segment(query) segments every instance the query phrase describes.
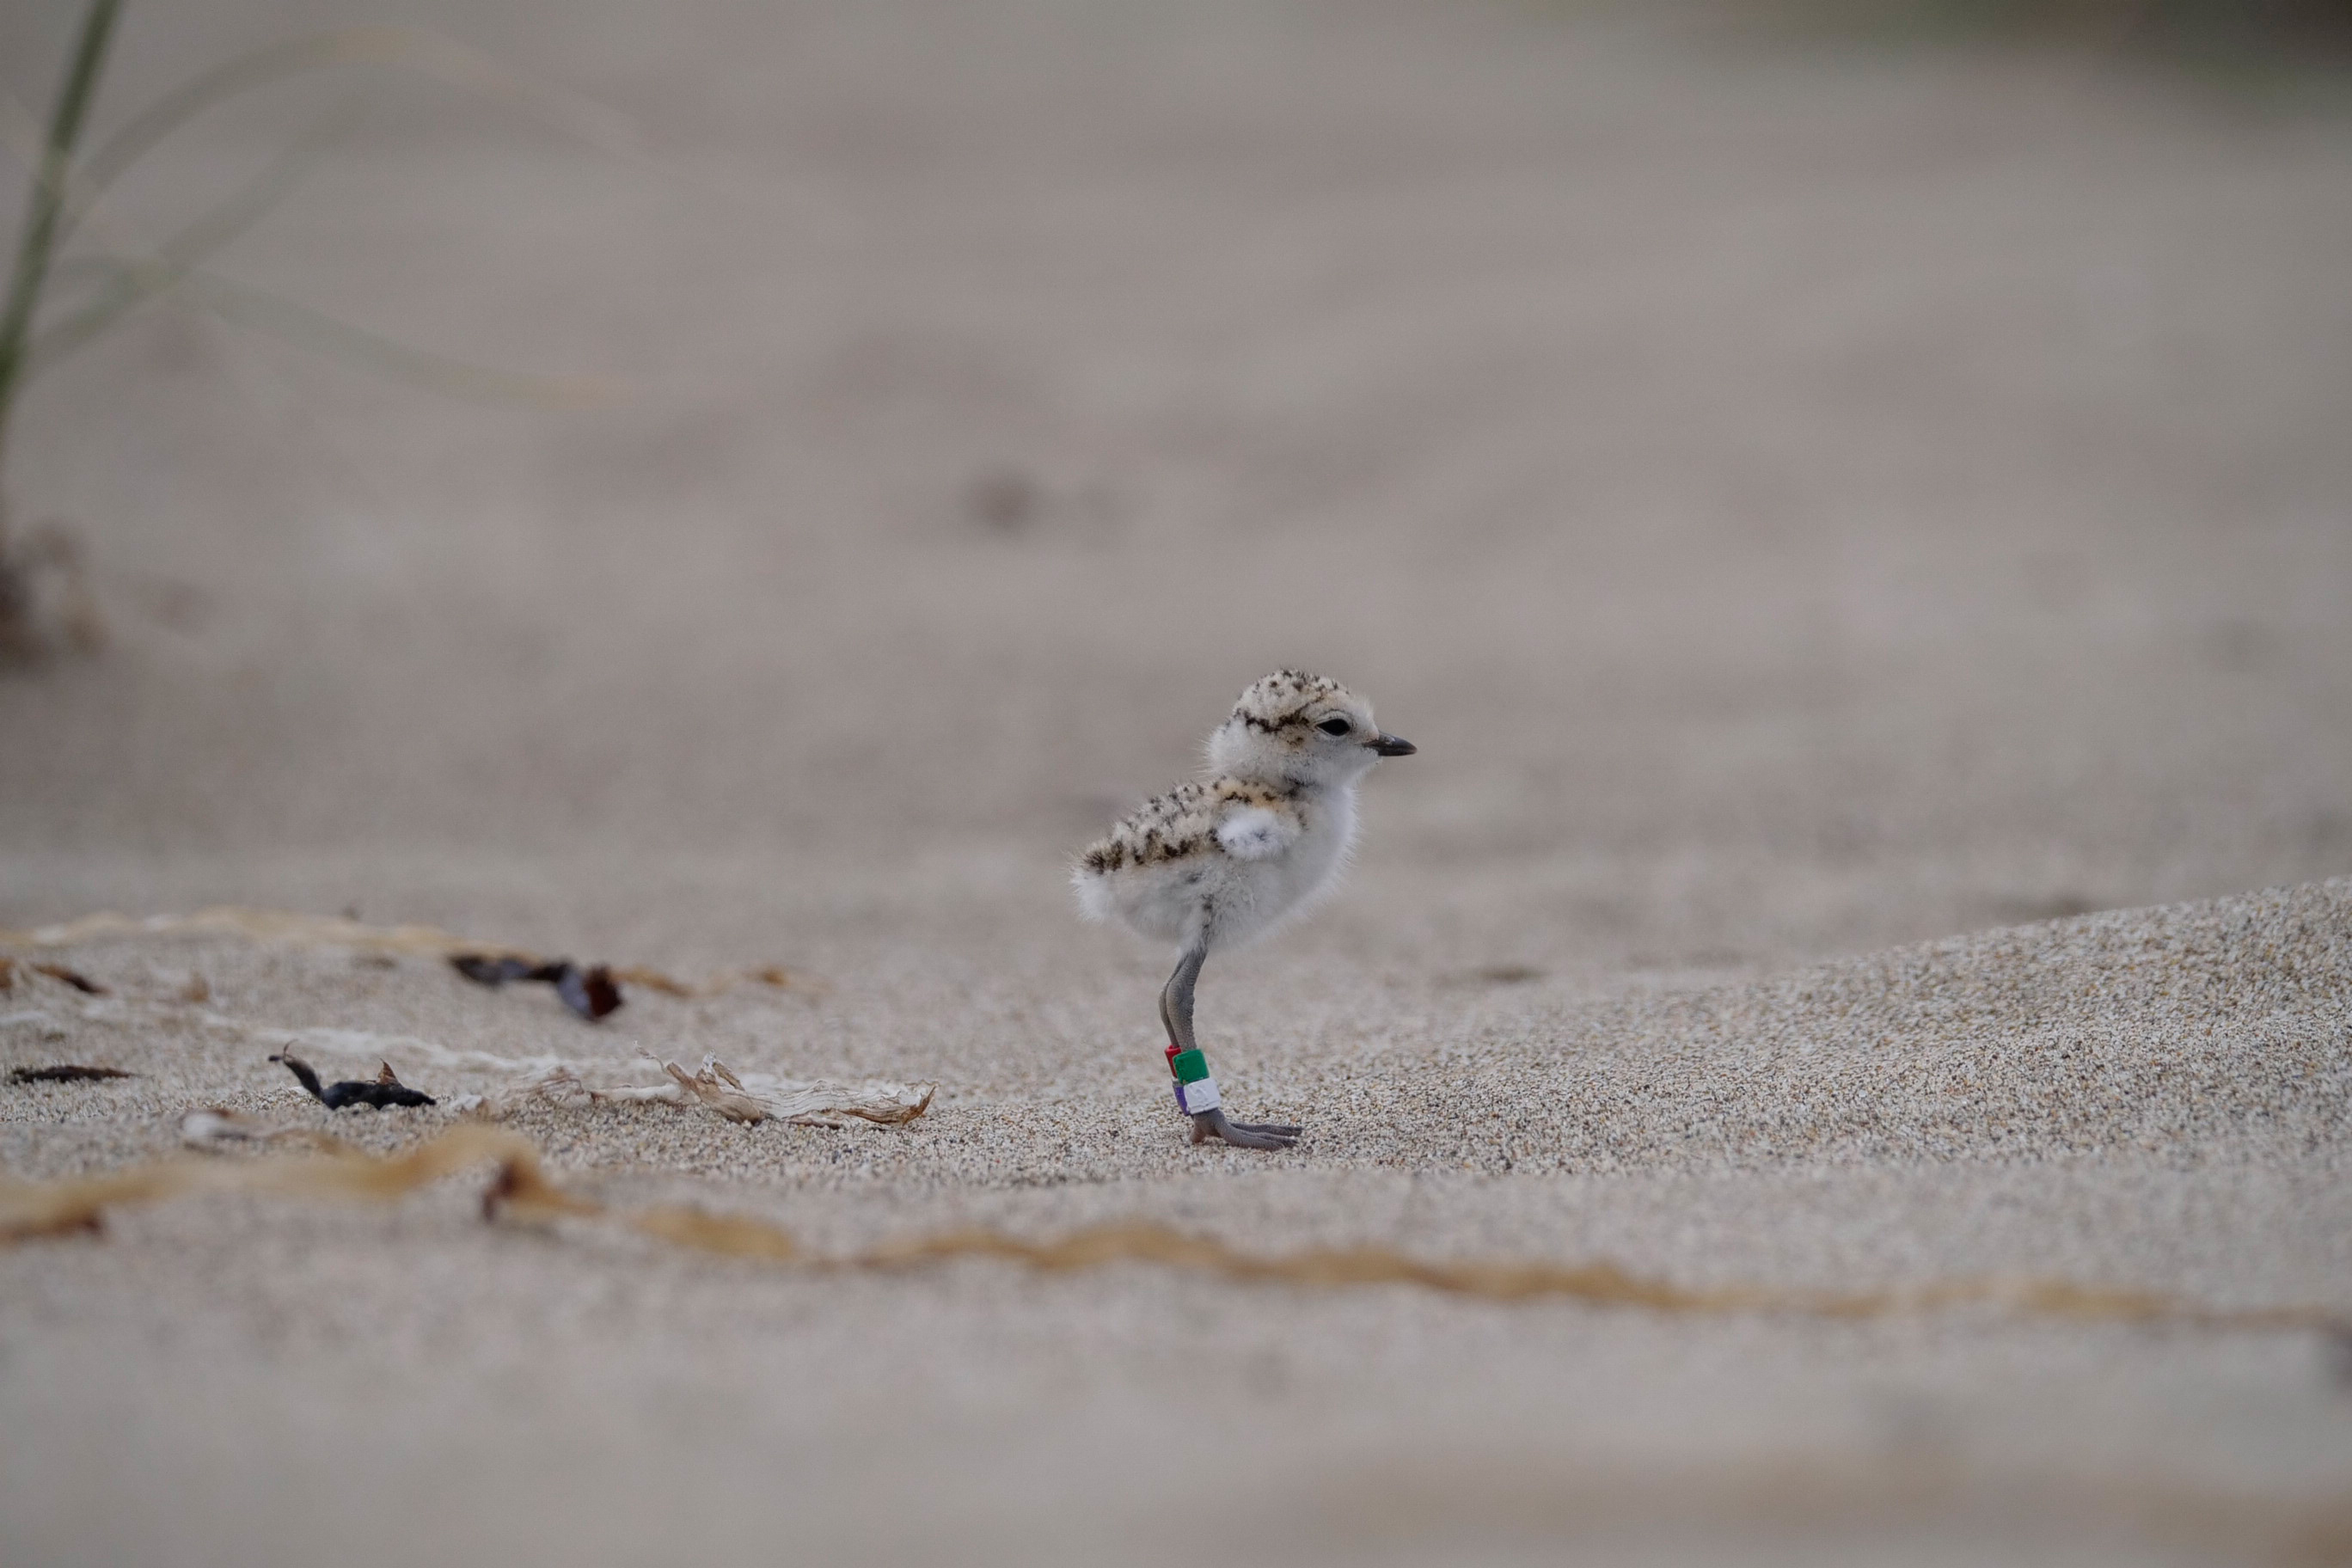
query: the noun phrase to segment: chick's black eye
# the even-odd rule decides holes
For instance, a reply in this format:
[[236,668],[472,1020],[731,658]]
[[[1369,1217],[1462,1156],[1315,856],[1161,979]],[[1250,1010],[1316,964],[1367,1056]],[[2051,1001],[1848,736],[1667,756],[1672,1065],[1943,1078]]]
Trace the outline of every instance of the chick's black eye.
[[1353,729],[1350,721],[1343,718],[1335,717],[1320,722],[1318,728],[1326,733],[1334,736],[1342,736],[1347,734]]

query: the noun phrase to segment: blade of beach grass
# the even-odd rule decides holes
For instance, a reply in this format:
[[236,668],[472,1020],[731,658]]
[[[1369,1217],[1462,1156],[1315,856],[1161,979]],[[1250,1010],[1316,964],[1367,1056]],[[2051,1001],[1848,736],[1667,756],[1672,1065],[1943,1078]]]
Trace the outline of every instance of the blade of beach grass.
[[160,98],[98,146],[73,174],[66,194],[63,233],[70,230],[112,182],[178,128],[229,99],[283,79],[318,70],[360,66],[402,68],[517,107],[596,150],[635,164],[654,163],[637,146],[635,132],[624,117],[575,94],[530,79],[480,53],[434,33],[361,26],[265,46],[203,72]]
[[242,235],[293,191],[320,154],[358,122],[361,104],[353,99],[322,119],[310,133],[285,151],[239,189],[164,240],[147,259],[129,264],[102,258],[75,258],[79,268],[94,268],[108,280],[96,297],[65,320],[41,328],[26,346],[20,374],[28,380],[96,338],[123,314],[178,284],[203,260]]
[[[109,279],[99,298],[36,336],[32,323],[52,258],[111,183],[176,130],[219,103],[278,80],[316,70],[369,65],[409,69],[519,107],[599,151],[635,163],[650,164],[624,118],[574,94],[533,80],[474,50],[429,32],[370,26],[346,28],[256,48],[192,78],[135,115],[76,166],[73,160],[120,9],[120,0],[92,0],[47,134],[35,154],[33,192],[0,325],[0,458],[14,396],[35,372],[65,357],[143,301],[188,280],[195,261],[233,239],[289,191],[325,135],[318,132],[239,192],[136,264],[100,258],[84,264]],[[505,372],[418,350],[257,290],[209,279],[208,308],[214,312],[408,383],[476,400],[565,410],[615,402],[616,387],[604,380]],[[0,550],[6,543],[5,516],[0,516]]]
[[[89,108],[120,7],[120,0],[92,0],[75,46],[36,171],[5,305],[0,307],[0,482],[5,482],[6,440],[15,397],[23,381],[25,350],[47,269],[60,237],[68,168]],[[4,491],[0,493],[0,560],[5,560],[9,540]]]
[[[730,204],[766,208],[782,205],[806,214],[808,199],[741,169],[724,174],[683,165],[647,151],[643,132],[630,117],[577,92],[529,75],[444,36],[415,28],[354,26],[264,46],[191,78],[116,131],[68,174],[61,187],[58,241],[82,223],[107,186],[173,132],[223,101],[273,83],[318,70],[365,67],[407,70],[512,108],[586,147],[658,178],[667,186],[690,188]],[[29,115],[0,112],[0,132],[11,132],[10,121],[32,121]],[[38,143],[38,135],[10,135],[26,150]]]
[[625,400],[626,385],[615,378],[590,375],[555,375],[502,370],[419,349],[346,322],[298,301],[197,269],[184,277],[177,292],[188,301],[225,320],[273,335],[295,346],[431,391],[470,401],[563,411],[609,407]]
[[298,184],[307,163],[344,131],[331,115],[315,132],[234,195],[184,228],[143,260],[88,252],[56,261],[49,274],[53,281],[98,279],[99,294],[66,321],[47,327],[26,348],[23,378],[66,357],[139,303],[173,292],[193,295],[201,280],[208,298],[197,303],[215,316],[279,336],[306,349],[414,385],[477,402],[562,411],[613,405],[626,399],[626,385],[614,378],[538,374],[482,366],[404,344],[261,289],[197,271],[194,263],[234,238]]

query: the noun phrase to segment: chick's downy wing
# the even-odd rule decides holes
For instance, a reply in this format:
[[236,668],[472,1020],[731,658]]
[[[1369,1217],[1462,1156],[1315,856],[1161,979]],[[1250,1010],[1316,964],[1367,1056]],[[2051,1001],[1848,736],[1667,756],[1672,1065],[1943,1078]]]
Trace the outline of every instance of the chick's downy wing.
[[1290,847],[1303,828],[1296,815],[1274,805],[1234,802],[1219,814],[1214,832],[1219,845],[1229,856],[1241,860],[1260,860],[1277,856]]

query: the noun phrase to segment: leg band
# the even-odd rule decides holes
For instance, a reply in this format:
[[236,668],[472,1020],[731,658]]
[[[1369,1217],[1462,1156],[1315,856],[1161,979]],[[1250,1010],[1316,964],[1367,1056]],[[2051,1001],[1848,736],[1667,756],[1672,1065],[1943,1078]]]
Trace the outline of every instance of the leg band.
[[1215,1079],[1205,1074],[1190,1081],[1178,1081],[1174,1087],[1180,1109],[1187,1115],[1194,1115],[1221,1108],[1221,1097]]

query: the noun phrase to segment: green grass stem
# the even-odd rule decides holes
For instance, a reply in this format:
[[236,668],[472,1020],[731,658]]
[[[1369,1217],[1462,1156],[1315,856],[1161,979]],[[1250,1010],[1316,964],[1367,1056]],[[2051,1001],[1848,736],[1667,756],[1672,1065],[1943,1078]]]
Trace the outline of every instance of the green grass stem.
[[30,191],[25,226],[12,268],[5,308],[0,310],[0,561],[5,558],[9,542],[5,488],[8,434],[16,396],[28,368],[26,353],[34,314],[59,233],[68,168],[96,89],[120,7],[120,0],[90,0],[55,110]]

